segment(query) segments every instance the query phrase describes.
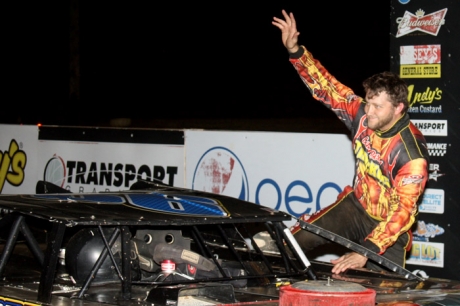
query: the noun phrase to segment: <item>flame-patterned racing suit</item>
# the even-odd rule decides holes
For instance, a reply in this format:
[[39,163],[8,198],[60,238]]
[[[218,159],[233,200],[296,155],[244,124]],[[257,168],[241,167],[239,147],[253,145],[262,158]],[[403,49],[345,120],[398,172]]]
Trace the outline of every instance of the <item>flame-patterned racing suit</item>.
[[[410,249],[412,241],[411,228],[415,221],[418,213],[418,200],[422,196],[428,177],[428,154],[424,137],[405,113],[390,129],[384,131],[372,130],[367,127],[367,117],[364,109],[365,101],[333,76],[302,46],[297,53],[290,54],[290,61],[313,96],[336,114],[352,133],[353,148],[356,159],[356,171],[353,186],[346,186],[334,203],[310,216],[304,215],[300,218],[358,243],[371,250],[404,267],[406,251]],[[315,234],[301,230],[298,223],[290,229],[305,252],[327,241]],[[382,268],[368,260],[367,267],[376,270],[382,270]]]

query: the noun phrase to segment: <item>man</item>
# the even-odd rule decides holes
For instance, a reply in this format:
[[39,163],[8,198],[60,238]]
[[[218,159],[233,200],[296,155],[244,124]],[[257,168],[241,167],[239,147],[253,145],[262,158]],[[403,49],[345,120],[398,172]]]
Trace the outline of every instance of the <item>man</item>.
[[[283,10],[284,19],[274,17],[272,24],[281,30],[283,43],[289,53],[290,61],[315,99],[321,102],[328,108],[351,130],[354,154],[356,158],[356,170],[353,186],[346,186],[334,203],[310,216],[306,215],[301,216],[302,220],[307,221],[358,243],[371,250],[404,267],[406,253],[411,247],[412,239],[411,228],[415,221],[418,213],[418,201],[422,196],[428,177],[428,154],[424,137],[421,133],[411,122],[407,113],[408,103],[408,89],[404,81],[391,72],[385,72],[372,76],[364,81],[365,99],[354,94],[352,90],[334,78],[305,47],[297,45],[299,35],[293,13],[288,14]],[[363,255],[352,252],[330,261],[334,265],[332,272],[338,274],[350,268],[366,267],[377,271],[382,270],[381,266],[370,261]],[[304,252],[307,252],[317,246],[329,242],[317,235],[303,230],[297,224],[290,229]]]

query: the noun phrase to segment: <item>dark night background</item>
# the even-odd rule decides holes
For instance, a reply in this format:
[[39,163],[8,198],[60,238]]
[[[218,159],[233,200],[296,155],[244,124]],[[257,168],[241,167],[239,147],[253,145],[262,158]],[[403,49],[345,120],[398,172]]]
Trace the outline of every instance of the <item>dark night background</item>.
[[313,126],[339,132],[342,127],[327,109],[313,100],[288,61],[288,56],[281,42],[280,30],[271,24],[273,16],[281,17],[281,9],[294,12],[300,33],[300,41],[341,81],[362,95],[361,81],[370,75],[389,69],[390,1],[373,1],[372,6],[350,1],[271,1],[260,5],[231,2],[182,3],[104,2],[69,0],[55,3],[36,2],[25,4],[16,3],[7,13],[6,42],[2,47],[7,54],[5,58],[3,108],[0,117],[0,123],[109,126],[114,124],[114,118],[130,118],[130,127],[177,128],[203,128],[294,131],[306,131]]

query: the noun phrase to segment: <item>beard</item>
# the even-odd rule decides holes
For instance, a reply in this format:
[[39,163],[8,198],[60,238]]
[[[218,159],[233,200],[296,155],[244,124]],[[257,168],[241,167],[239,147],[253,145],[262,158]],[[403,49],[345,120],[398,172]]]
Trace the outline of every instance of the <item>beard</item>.
[[390,124],[393,120],[394,119],[392,115],[393,114],[388,114],[388,116],[382,117],[375,117],[374,115],[373,119],[370,120],[368,115],[367,122],[368,128],[370,128],[372,130],[378,130],[383,131],[388,129],[391,127]]

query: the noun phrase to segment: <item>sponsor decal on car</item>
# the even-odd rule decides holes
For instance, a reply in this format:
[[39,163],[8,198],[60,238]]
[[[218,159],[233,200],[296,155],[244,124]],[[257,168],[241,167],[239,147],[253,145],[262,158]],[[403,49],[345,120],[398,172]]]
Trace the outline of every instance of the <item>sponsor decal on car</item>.
[[42,304],[30,303],[32,302],[23,301],[6,297],[0,296],[0,306],[39,306]]

